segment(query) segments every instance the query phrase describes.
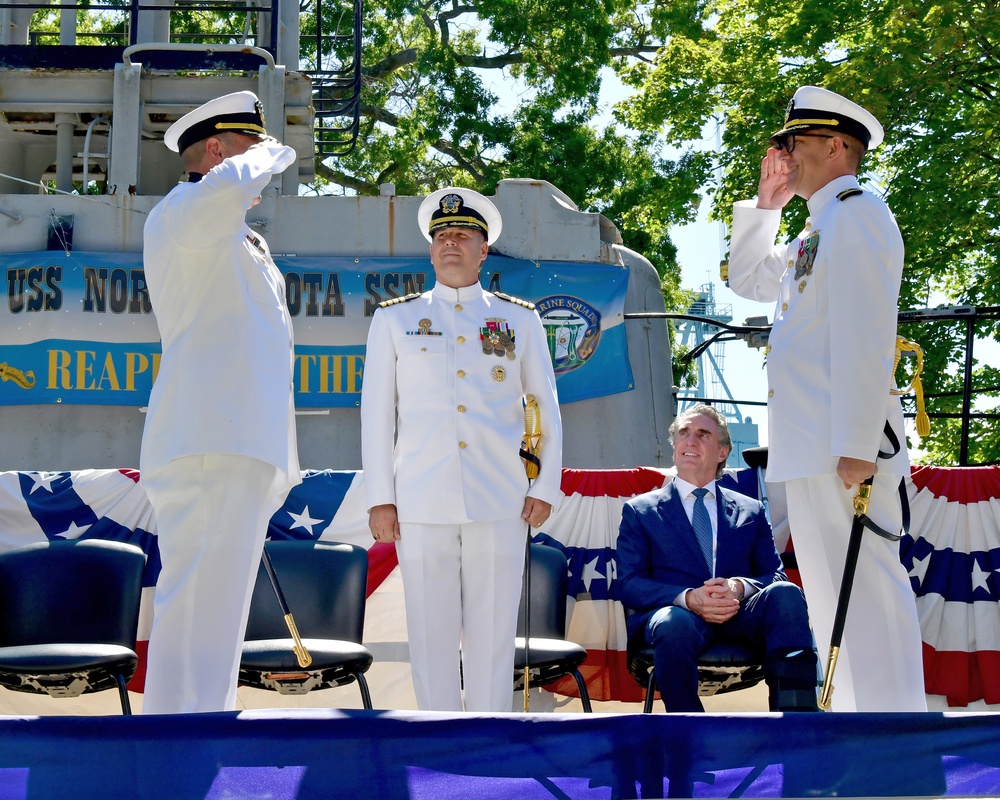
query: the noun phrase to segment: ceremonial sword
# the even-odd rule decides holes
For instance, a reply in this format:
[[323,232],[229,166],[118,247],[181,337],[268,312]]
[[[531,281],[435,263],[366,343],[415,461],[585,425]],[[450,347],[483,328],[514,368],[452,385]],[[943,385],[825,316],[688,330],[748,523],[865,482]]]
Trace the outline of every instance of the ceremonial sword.
[[833,676],[838,660],[855,573],[870,500],[873,479],[873,475],[862,482],[854,499],[854,514],[843,574],[831,637],[828,663],[818,704],[822,710],[829,710],[832,702]]
[[[534,395],[529,393],[524,399],[524,434],[520,454],[524,464],[529,487],[540,472],[540,459],[538,454],[542,437],[540,410]],[[529,712],[530,659],[531,553],[531,526],[529,521],[527,525],[527,532],[523,591],[524,595],[525,644],[524,646],[525,656],[523,688],[523,710]]]
[[265,546],[262,552],[262,562],[275,594],[286,624],[293,640],[293,651],[296,656],[299,666],[304,668],[310,666],[312,662],[311,656],[302,641],[282,591],[270,556]]
[[[832,704],[833,676],[839,656],[863,533],[866,527],[884,538],[895,541],[902,537],[883,530],[867,516],[874,476],[862,481],[853,502],[854,513],[839,596],[832,630],[828,663],[818,703],[820,709],[829,710]],[[902,352],[913,352],[918,360],[910,385],[904,389],[891,389],[890,394],[901,395],[912,390],[916,393],[918,411],[916,420],[917,434],[922,437],[929,433],[929,419],[923,407],[923,393],[920,377],[923,367],[923,352],[921,346],[897,335],[893,371],[894,375]],[[883,432],[894,451],[888,453],[879,451],[877,457],[887,459],[899,452],[901,444],[887,421]],[[905,487],[901,481],[899,490],[904,532],[909,529],[909,513]]]

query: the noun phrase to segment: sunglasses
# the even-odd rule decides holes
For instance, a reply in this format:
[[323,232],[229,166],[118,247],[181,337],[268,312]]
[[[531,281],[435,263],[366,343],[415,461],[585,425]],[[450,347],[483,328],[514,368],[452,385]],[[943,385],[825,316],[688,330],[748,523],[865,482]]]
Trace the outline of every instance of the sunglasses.
[[771,146],[779,150],[783,150],[790,154],[792,153],[795,147],[797,138],[820,138],[829,139],[834,137],[832,135],[815,133],[788,133],[780,136],[772,137],[770,141]]

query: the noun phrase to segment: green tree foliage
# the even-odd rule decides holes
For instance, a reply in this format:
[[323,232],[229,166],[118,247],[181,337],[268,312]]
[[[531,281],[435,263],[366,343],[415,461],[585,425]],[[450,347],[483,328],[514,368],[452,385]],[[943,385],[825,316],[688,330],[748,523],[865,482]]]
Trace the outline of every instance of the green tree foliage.
[[[359,146],[347,156],[322,160],[317,166],[318,192],[343,191],[377,195],[379,183],[393,182],[399,194],[419,194],[447,185],[462,185],[492,194],[499,179],[516,177],[543,179],[560,188],[585,211],[601,212],[616,223],[626,245],[650,258],[666,285],[668,302],[683,302],[677,292],[679,269],[667,229],[694,218],[698,191],[710,175],[711,158],[686,147],[673,159],[664,156],[664,141],[655,128],[628,131],[600,114],[599,91],[610,66],[652,56],[658,45],[643,19],[643,6],[631,0],[422,0],[388,0],[365,3],[364,16],[362,119]],[[309,37],[316,29],[314,6],[309,2],[303,12],[303,65],[317,62]],[[323,2],[323,27],[330,30],[341,22],[345,8]],[[521,93],[514,101],[512,87]]]
[[[1000,161],[1000,106],[996,103],[1000,76],[1000,9],[996,0],[826,0],[822,3],[794,1],[778,4],[761,0],[670,1],[662,0],[651,7],[651,35],[665,43],[650,63],[637,61],[622,71],[626,80],[641,92],[639,99],[617,110],[624,121],[638,130],[659,130],[669,142],[684,142],[711,124],[723,126],[722,179],[714,189],[714,217],[729,222],[733,201],[755,195],[760,160],[770,133],[780,128],[788,98],[800,84],[820,85],[841,92],[868,107],[885,125],[888,142],[865,160],[869,188],[883,195],[896,215],[908,250],[900,307],[906,309],[942,304],[1000,305],[1000,194],[996,187]],[[966,327],[962,323],[908,324],[902,332],[926,349],[924,384],[931,412],[957,413],[961,398]],[[934,419],[932,434],[920,444],[934,464],[956,463],[959,451],[959,422]],[[969,463],[998,462],[1000,454],[996,423],[976,421],[969,444]],[[995,404],[998,369],[977,362],[974,381],[983,408]],[[799,230],[806,213],[804,201],[793,201],[783,214],[787,233]],[[999,325],[996,319],[979,322],[976,335],[995,339]]]

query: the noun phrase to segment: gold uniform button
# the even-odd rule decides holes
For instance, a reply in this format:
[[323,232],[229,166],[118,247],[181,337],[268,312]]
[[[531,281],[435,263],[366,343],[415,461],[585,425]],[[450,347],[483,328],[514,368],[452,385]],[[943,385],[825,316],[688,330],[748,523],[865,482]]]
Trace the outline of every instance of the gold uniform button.
[[764,350],[764,354],[766,355],[770,353],[771,349],[771,345],[767,345]]
[[788,307],[788,305],[787,303],[783,303],[782,306],[782,311],[787,311]]
[[805,230],[807,230],[807,231],[811,229],[811,221],[807,220],[805,224]]
[[467,444],[463,441],[460,441],[459,444],[460,449],[465,449],[467,448]]
[[458,370],[456,375],[460,378],[464,378],[466,374],[464,370]]
[[458,412],[463,413],[465,413],[466,409],[464,405],[459,405],[457,408]]
[[465,342],[465,337],[460,335],[457,339],[458,343],[461,344]]
[[768,391],[768,397],[770,398],[774,396],[774,393],[773,389]]
[[455,310],[460,312],[461,310],[462,312],[463,308],[461,304],[456,304],[455,306]]
[[789,259],[787,266],[790,268],[790,267],[794,266],[794,261],[793,259]]

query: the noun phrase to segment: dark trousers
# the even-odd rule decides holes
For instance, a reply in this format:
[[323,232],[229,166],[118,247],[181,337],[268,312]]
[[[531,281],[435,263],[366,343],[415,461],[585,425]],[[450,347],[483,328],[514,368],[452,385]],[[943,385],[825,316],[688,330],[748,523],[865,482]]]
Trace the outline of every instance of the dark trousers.
[[[773,665],[786,654],[802,650],[812,654],[813,643],[804,596],[798,586],[790,582],[775,582],[743,601],[738,613],[725,623],[717,624],[708,623],[692,612],[678,606],[670,606],[659,609],[650,617],[645,630],[646,641],[655,648],[654,668],[661,697],[668,712],[699,712],[704,710],[698,695],[698,657],[719,639],[740,643],[765,653],[765,678],[771,684]],[[803,674],[796,676],[802,682],[815,684],[815,659],[801,659],[794,668]]]

